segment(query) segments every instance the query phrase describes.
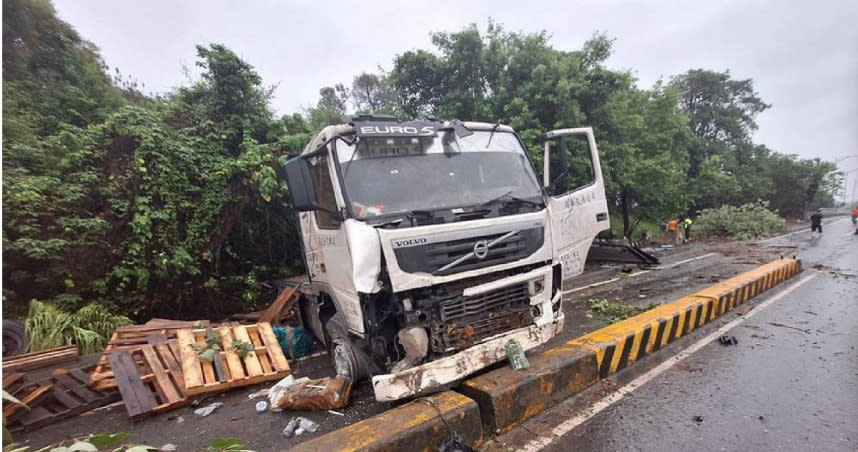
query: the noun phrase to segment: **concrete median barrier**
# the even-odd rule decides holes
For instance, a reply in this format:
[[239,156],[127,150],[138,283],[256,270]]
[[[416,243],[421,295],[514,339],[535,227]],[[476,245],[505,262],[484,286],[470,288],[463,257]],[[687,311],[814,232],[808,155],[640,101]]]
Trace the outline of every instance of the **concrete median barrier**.
[[585,388],[600,378],[605,378],[687,334],[801,271],[801,262],[793,259],[781,259],[761,266],[700,291],[572,340],[561,346],[543,352],[530,358],[532,367],[524,372],[516,372],[506,367],[464,381],[458,390],[479,403],[481,416],[488,432],[503,433],[569,396]]
[[364,451],[436,451],[443,440],[451,435],[451,430],[462,436],[465,442],[473,446],[478,446],[483,443],[482,426],[478,406],[474,401],[453,391],[447,391],[410,402],[354,424],[325,434],[290,448],[292,452],[300,451],[305,452]]

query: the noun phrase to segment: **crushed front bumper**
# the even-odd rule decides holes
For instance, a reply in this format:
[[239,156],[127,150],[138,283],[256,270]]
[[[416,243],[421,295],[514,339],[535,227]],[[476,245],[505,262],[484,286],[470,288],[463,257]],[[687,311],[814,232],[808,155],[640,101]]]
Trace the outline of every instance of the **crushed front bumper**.
[[[534,325],[503,333],[455,354],[393,374],[378,375],[371,377],[376,401],[392,401],[427,393],[463,378],[494,363],[506,358],[505,344],[510,340],[514,339],[518,341],[524,350],[530,350],[548,341],[563,329],[564,318],[561,311],[555,321],[538,326]],[[556,297],[562,296],[557,292]]]

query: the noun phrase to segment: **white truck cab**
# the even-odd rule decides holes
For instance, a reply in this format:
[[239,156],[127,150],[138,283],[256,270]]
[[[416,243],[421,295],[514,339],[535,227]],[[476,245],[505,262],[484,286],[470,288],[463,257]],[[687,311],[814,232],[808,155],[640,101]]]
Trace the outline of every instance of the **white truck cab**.
[[328,348],[337,371],[356,379],[371,377],[376,400],[390,401],[442,389],[506,357],[505,345],[515,338],[526,351],[546,342],[563,328],[561,301],[564,281],[582,272],[590,244],[599,232],[609,227],[607,203],[595,140],[591,128],[554,130],[545,135],[543,179],[541,183],[518,136],[510,127],[498,124],[439,120],[399,121],[392,117],[362,116],[323,129],[301,154],[285,164],[292,205],[299,213],[302,242],[311,295],[301,298],[302,321]]

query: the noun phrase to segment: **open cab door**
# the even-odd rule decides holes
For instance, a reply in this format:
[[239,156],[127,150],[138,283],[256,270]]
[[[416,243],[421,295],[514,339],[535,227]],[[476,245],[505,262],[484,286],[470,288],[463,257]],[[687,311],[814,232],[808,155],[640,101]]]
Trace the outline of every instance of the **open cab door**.
[[603,176],[601,170],[599,156],[592,127],[553,130],[545,134],[543,183],[549,196],[549,210],[553,250],[556,260],[562,264],[562,279],[565,280],[579,274],[583,271],[589,247],[600,231],[609,229],[610,225]]

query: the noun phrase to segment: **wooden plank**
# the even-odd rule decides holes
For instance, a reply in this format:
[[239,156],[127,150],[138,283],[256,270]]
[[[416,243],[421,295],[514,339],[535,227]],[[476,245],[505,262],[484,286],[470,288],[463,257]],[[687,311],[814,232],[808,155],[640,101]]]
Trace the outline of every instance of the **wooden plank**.
[[265,347],[258,332],[256,325],[248,325],[246,329],[253,345],[263,371],[263,374],[267,374],[273,372],[273,369]]
[[201,386],[205,383],[203,377],[198,357],[192,345],[196,344],[193,330],[177,330],[177,340],[179,345],[183,376],[186,388]]
[[117,352],[109,354],[108,359],[114,372],[118,387],[128,413],[130,417],[137,417],[152,411],[156,407],[156,402],[150,391],[142,382],[136,365],[131,355],[127,352]]
[[4,375],[2,381],[2,385],[3,389],[8,391],[12,386],[20,382],[26,374],[22,372],[16,372]]
[[165,334],[159,333],[147,337],[146,343],[149,344],[156,344],[160,343],[167,342],[168,338],[169,337]]
[[27,412],[22,415],[19,419],[16,419],[16,422],[26,426],[32,427],[34,424],[41,423],[50,419],[53,413],[43,407],[34,407]]
[[290,367],[286,358],[278,342],[271,326],[269,323],[258,323],[257,329],[263,342],[268,350],[269,357],[275,370],[279,372],[290,372]]
[[[217,380],[214,373],[214,369],[211,362],[201,358],[197,354],[197,361],[202,367],[202,372],[205,384],[217,382]],[[206,340],[202,331],[196,331],[195,334],[195,338],[198,345],[204,349],[207,348]]]
[[[180,363],[173,349],[171,349],[167,343],[155,344],[156,351],[166,366],[172,380],[175,384],[178,391],[184,396],[184,384],[185,384]],[[170,341],[175,343],[175,340]]]
[[74,409],[84,404],[82,403],[66,393],[63,389],[55,385],[53,390],[51,396],[68,409]]
[[19,371],[30,371],[42,368],[61,364],[76,360],[78,355],[77,349],[74,345],[60,349],[52,349],[25,355],[21,355],[3,360],[2,369],[4,374]]
[[167,403],[173,403],[181,401],[184,397],[177,391],[162,363],[154,349],[151,345],[146,345],[141,350],[148,363],[151,370],[154,375],[155,383],[155,387],[157,391],[161,396],[162,400]]
[[76,395],[87,403],[90,403],[95,401],[102,397],[102,395],[90,390],[84,386],[84,383],[79,382],[68,375],[55,375],[53,378],[59,386],[63,389]]
[[70,350],[76,350],[76,346],[72,345],[67,345],[38,351],[21,354],[3,358],[3,362],[7,363],[25,360],[28,360],[35,357],[44,356],[53,354],[66,352]]
[[259,318],[258,322],[274,322],[275,320],[279,320],[282,310],[286,307],[287,303],[291,305],[290,301],[294,298],[297,299],[296,295],[297,287],[289,287],[280,292],[280,293],[273,303],[264,312]]
[[233,348],[233,341],[231,328],[226,327],[220,327],[218,330],[224,350],[225,359],[232,379],[244,378],[245,374],[243,366],[240,358]]
[[[255,352],[250,352],[243,358],[248,376],[257,376],[263,374],[262,367],[258,357]],[[236,340],[252,343],[245,326],[238,326],[233,328],[233,332]]]
[[[36,388],[23,397],[18,400],[32,410],[39,400],[43,398],[49,394],[53,387],[52,385],[49,384],[45,385],[41,385]],[[26,408],[20,404],[9,403],[3,410],[3,414],[7,419],[12,417],[17,412],[20,410],[26,410]]]

